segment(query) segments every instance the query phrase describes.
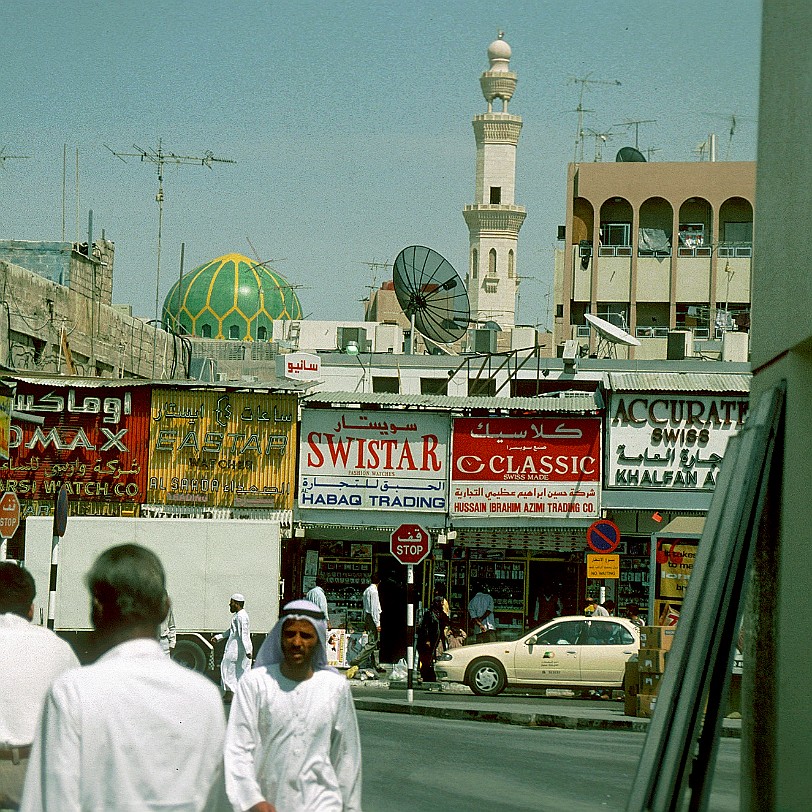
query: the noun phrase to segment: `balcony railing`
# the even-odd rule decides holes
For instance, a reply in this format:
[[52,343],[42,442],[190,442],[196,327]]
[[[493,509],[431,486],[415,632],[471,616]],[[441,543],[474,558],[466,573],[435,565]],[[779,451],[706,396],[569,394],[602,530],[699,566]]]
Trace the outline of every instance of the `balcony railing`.
[[748,258],[752,257],[752,243],[720,243],[718,247],[718,257],[735,257]]

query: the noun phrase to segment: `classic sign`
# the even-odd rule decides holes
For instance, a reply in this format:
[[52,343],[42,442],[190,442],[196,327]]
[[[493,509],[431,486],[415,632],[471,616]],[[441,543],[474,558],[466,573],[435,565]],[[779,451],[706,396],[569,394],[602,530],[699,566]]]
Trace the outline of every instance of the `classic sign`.
[[550,416],[545,414],[533,417],[459,418],[453,420],[451,488],[451,514],[462,517],[478,516],[504,520],[511,515],[541,518],[591,518],[599,515],[600,504],[601,456],[600,450],[601,422],[599,418]]

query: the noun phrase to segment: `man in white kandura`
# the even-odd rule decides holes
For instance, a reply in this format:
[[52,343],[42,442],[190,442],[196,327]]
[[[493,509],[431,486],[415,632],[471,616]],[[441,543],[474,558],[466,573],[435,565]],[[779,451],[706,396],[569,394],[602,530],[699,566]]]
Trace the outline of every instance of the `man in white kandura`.
[[108,549],[96,559],[86,579],[91,596],[91,620],[106,651],[94,664],[64,673],[54,681],[49,691],[33,748],[20,808],[23,812],[135,810],[161,812],[219,812],[226,803],[221,762],[225,720],[219,691],[209,680],[165,657],[157,640],[158,628],[170,609],[163,568],[155,553],[139,545],[127,544]]
[[223,639],[227,639],[221,663],[221,681],[224,694],[224,701],[230,702],[236,689],[237,683],[246,672],[250,670],[253,650],[250,632],[250,622],[248,614],[244,608],[245,600],[244,596],[238,592],[230,597],[229,607],[234,616],[231,622],[229,630],[221,634],[214,635],[211,639],[213,643]]
[[359,731],[349,683],[327,664],[325,651],[326,623],[322,611],[309,600],[296,600],[285,605],[278,621],[259,650],[256,665],[238,684],[229,716],[224,757],[228,798],[236,812],[301,812],[306,809],[327,812],[361,812],[361,755]]
[[79,661],[70,646],[50,630],[31,623],[34,611],[35,583],[30,573],[12,561],[0,562],[0,672],[2,683],[0,694],[0,809],[18,809],[38,719],[44,704],[47,691],[55,677],[67,670],[79,667]]
[[324,589],[326,582],[322,576],[317,576],[315,580],[315,584],[313,588],[308,591],[305,598],[318,606],[323,612],[327,626],[328,632],[331,628],[328,605],[326,594]]

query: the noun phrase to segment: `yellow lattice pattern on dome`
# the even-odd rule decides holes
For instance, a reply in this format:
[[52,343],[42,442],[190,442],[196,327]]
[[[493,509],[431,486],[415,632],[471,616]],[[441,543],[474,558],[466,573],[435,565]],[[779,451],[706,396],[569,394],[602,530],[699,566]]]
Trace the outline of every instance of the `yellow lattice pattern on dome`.
[[164,321],[173,326],[179,323],[193,335],[221,339],[252,340],[270,338],[273,321],[279,319],[301,319],[302,311],[297,295],[284,278],[276,272],[240,254],[227,254],[200,266],[175,283],[164,302]]

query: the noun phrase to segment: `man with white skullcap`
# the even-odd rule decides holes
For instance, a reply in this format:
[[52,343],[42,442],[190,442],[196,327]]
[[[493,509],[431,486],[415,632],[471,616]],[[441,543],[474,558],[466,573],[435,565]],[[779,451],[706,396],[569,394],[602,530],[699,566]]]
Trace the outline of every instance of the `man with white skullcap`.
[[338,812],[361,812],[361,753],[359,732],[349,682],[328,665],[325,646],[327,628],[323,611],[309,600],[296,600],[285,605],[276,624],[259,650],[255,666],[237,685],[228,723],[224,757],[227,793],[233,808],[239,812],[299,812],[303,810],[328,810]]
[[234,615],[229,628],[225,633],[213,635],[211,639],[213,643],[227,637],[227,639],[221,664],[221,681],[224,692],[224,701],[230,702],[238,682],[245,672],[250,671],[253,649],[250,634],[250,622],[248,614],[244,608],[245,598],[242,594],[236,593],[231,596],[229,606],[230,610]]

